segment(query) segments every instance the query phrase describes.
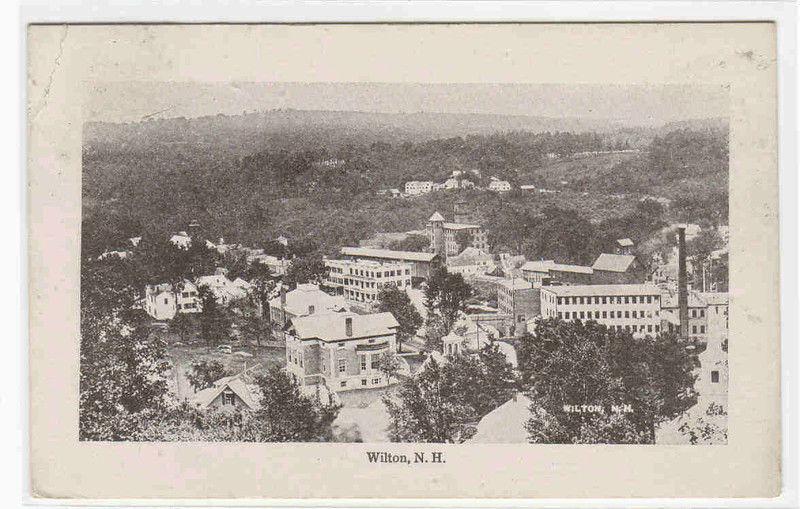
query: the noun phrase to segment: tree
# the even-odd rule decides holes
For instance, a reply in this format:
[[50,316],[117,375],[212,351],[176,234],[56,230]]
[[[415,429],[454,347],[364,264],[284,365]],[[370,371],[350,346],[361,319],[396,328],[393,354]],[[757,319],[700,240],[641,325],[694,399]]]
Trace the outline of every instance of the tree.
[[402,353],[402,342],[407,339],[413,337],[423,322],[422,317],[416,309],[407,293],[394,286],[386,286],[378,293],[378,310],[381,312],[390,312],[399,323],[398,334],[398,351]]
[[140,312],[129,309],[133,301],[133,289],[125,285],[122,273],[107,270],[111,266],[104,263],[96,266],[86,262],[81,273],[81,291],[79,411],[79,436],[81,440],[126,440],[135,432],[139,416],[163,409],[167,403],[167,389],[166,376],[169,366],[165,359],[165,343],[157,337],[150,335],[146,322]]
[[231,374],[227,371],[222,363],[216,360],[200,360],[192,363],[186,373],[187,379],[195,392],[207,388],[212,387],[215,382],[220,379]]
[[431,359],[421,373],[402,384],[397,399],[385,394],[383,400],[390,418],[389,437],[394,442],[425,442],[458,443],[462,442],[471,435],[472,431],[467,423],[475,420],[475,411],[461,398],[443,366]]
[[223,308],[219,305],[213,292],[207,286],[201,286],[198,290],[202,308],[200,315],[200,324],[201,334],[205,341],[207,346],[212,346],[220,343],[229,338],[230,332],[231,320]]
[[416,234],[409,234],[404,239],[392,241],[388,244],[387,249],[400,251],[423,252],[427,250],[430,246],[430,240],[427,236]]
[[455,241],[458,246],[459,253],[468,247],[472,245],[472,234],[467,230],[459,230],[455,236]]
[[261,393],[260,408],[254,415],[260,441],[289,442],[303,442],[320,441],[330,438],[332,423],[338,414],[340,406],[331,402],[319,402],[301,394],[299,386],[281,368],[275,367],[255,379]]
[[176,315],[170,323],[170,329],[174,331],[179,335],[180,341],[186,342],[188,333],[189,335],[195,328],[195,318],[189,313],[177,313]]
[[447,330],[451,330],[458,317],[466,308],[467,300],[472,296],[472,288],[464,280],[462,275],[449,273],[445,266],[437,266],[433,268],[425,289],[425,303],[428,310],[429,317],[435,314],[441,317]]
[[[522,384],[533,403],[533,413],[527,427],[531,441],[547,443],[587,443],[601,435],[611,440],[622,437],[633,440],[645,436],[648,443],[654,443],[656,426],[661,422],[674,418],[695,404],[696,396],[692,388],[696,377],[692,373],[698,362],[673,335],[661,334],[655,337],[633,338],[629,332],[611,330],[593,321],[585,323],[549,319],[537,321],[535,336],[523,336],[519,352],[519,366]],[[624,413],[624,419],[610,419],[612,413]],[[631,425],[637,433],[631,435]]]
[[711,402],[703,415],[684,423],[679,427],[679,431],[688,438],[690,444],[694,445],[699,444],[727,444],[727,412],[722,406]]
[[441,363],[430,357],[421,372],[403,383],[397,398],[386,396],[384,400],[392,423],[390,435],[393,441],[460,442],[470,437],[474,429],[473,423],[511,398],[519,388],[512,367],[496,346],[486,346],[476,354],[460,354],[449,356],[447,362]]
[[388,352],[388,351],[380,355],[379,360],[378,368],[387,378],[387,383],[391,383],[392,380],[400,370],[401,366],[400,360],[394,352]]
[[324,280],[327,276],[328,269],[325,265],[321,256],[317,255],[309,255],[293,259],[284,277],[284,282],[288,284],[313,283],[318,283]]

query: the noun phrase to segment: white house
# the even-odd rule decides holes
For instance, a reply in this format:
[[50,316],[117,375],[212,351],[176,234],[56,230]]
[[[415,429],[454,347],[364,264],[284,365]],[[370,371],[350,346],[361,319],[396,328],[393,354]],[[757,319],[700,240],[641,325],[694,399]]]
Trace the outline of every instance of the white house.
[[181,231],[176,234],[172,235],[169,240],[172,244],[182,249],[188,249],[191,244],[191,238],[185,231]]
[[143,308],[149,315],[158,320],[170,320],[174,318],[177,313],[197,313],[202,311],[201,302],[199,298],[198,289],[196,285],[189,281],[184,280],[176,291],[171,284],[167,283],[156,285],[148,285],[145,289],[145,295]]
[[486,274],[495,270],[496,266],[494,259],[491,255],[475,247],[466,247],[460,254],[448,257],[446,263],[448,272],[460,274],[465,277]]
[[433,188],[433,181],[410,181],[405,183],[405,194],[413,196],[429,193]]
[[511,190],[511,185],[508,181],[496,179],[497,178],[493,177],[489,185],[488,189],[492,191],[499,192],[506,192]]

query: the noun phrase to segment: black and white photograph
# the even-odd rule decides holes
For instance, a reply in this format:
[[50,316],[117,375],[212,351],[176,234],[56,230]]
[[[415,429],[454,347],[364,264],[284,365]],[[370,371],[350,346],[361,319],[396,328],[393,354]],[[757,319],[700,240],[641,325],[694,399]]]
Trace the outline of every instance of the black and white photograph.
[[[82,130],[81,192],[79,440],[89,442],[362,442],[367,443],[724,445],[728,442],[729,88],[724,85],[511,84],[110,82],[93,84]],[[369,462],[394,461],[377,446]]]

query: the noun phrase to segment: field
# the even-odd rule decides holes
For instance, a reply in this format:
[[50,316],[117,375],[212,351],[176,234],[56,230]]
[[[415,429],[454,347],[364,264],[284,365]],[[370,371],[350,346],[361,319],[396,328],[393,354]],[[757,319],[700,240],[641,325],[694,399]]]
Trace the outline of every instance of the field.
[[[260,366],[253,371],[256,373],[263,372],[274,366],[283,366],[285,362],[285,348],[248,346],[234,347],[233,354],[220,353],[213,347],[190,345],[179,346],[171,345],[167,347],[167,358],[173,366],[168,376],[170,391],[180,399],[190,398],[194,393],[186,378],[186,372],[192,362],[200,360],[215,360],[221,362],[229,372],[238,373],[257,364]],[[250,353],[252,357],[235,354],[240,351]]]

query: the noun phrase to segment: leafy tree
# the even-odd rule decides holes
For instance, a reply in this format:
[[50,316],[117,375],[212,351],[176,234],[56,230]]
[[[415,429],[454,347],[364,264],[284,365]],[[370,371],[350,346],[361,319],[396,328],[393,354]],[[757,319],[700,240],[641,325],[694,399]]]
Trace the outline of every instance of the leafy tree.
[[511,398],[518,388],[516,377],[511,366],[495,345],[485,347],[476,354],[461,354],[450,356],[446,363],[438,363],[434,358],[430,358],[421,372],[403,383],[397,398],[388,396],[384,398],[391,420],[390,435],[393,441],[459,442],[469,438],[474,431],[473,423]]
[[467,301],[472,296],[472,288],[464,280],[461,274],[449,273],[445,267],[439,266],[432,269],[425,290],[425,302],[429,316],[436,314],[442,319],[446,329],[451,330],[460,313],[465,312]]
[[170,323],[170,329],[174,331],[179,335],[180,341],[186,342],[187,336],[195,330],[196,326],[196,318],[190,313],[177,313],[176,315]]
[[319,283],[326,278],[328,270],[324,263],[321,256],[317,255],[304,256],[293,259],[285,275],[284,280],[287,284],[314,283]]
[[222,363],[216,360],[200,360],[192,363],[186,373],[187,379],[195,392],[207,388],[212,387],[215,382],[220,379],[231,374],[227,371]]
[[407,293],[394,286],[386,286],[378,293],[378,310],[381,312],[391,312],[399,324],[398,333],[398,351],[402,352],[402,344],[403,340],[413,337],[423,322],[422,317],[416,309]]
[[472,246],[472,236],[470,232],[466,230],[459,230],[455,236],[455,241],[458,246],[459,253],[468,247]]
[[114,265],[85,263],[81,275],[81,316],[79,404],[79,436],[81,440],[127,440],[135,430],[139,415],[163,408],[167,402],[166,373],[170,367],[164,359],[165,347],[163,341],[149,334],[146,322],[139,312],[130,310],[133,299],[130,287],[125,287],[120,273],[109,270]]
[[690,444],[694,445],[699,444],[727,444],[727,425],[719,423],[721,419],[727,419],[727,411],[720,405],[711,402],[703,415],[683,424],[679,427],[679,431],[688,438]]
[[274,367],[265,374],[256,378],[256,382],[261,392],[260,409],[253,415],[257,426],[260,441],[291,442],[303,442],[320,441],[330,438],[331,424],[338,414],[340,407],[332,402],[319,402],[302,395],[298,385],[280,368]]
[[[654,443],[656,425],[679,415],[695,404],[696,398],[692,388],[696,377],[692,374],[697,362],[672,335],[662,334],[657,336],[634,339],[629,332],[611,330],[593,321],[585,323],[548,319],[537,322],[535,336],[524,336],[519,350],[519,367],[522,383],[533,403],[532,417],[527,426],[531,440],[548,443],[585,443],[598,436],[631,438],[629,422],[635,429],[637,438],[643,433],[649,443]],[[608,415],[615,411],[621,412],[626,409],[632,409],[624,414],[625,420],[609,419]],[[595,436],[585,434],[592,429],[596,431]]]
[[431,359],[420,373],[402,384],[397,399],[385,394],[383,400],[390,418],[389,437],[394,442],[426,442],[459,443],[468,438],[474,431],[467,423],[474,421],[476,417],[475,410],[463,400],[451,378],[452,373],[445,370],[444,366]]
[[388,249],[401,251],[422,252],[427,251],[430,246],[430,241],[427,236],[416,234],[410,234],[403,239],[390,242],[387,247]]
[[204,339],[207,346],[212,346],[227,340],[230,336],[231,319],[223,308],[219,305],[213,292],[207,286],[200,286],[198,290],[202,308],[200,315],[200,325],[201,335]]
[[378,368],[387,378],[387,382],[391,383],[391,381],[397,374],[401,368],[400,359],[394,352],[386,352],[379,356],[379,360]]

